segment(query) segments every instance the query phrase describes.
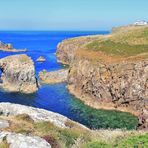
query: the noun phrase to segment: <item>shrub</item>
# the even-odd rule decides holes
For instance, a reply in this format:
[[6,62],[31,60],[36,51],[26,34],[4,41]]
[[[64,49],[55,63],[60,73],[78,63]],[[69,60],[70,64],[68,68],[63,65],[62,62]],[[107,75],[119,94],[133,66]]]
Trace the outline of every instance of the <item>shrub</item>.
[[27,114],[20,114],[16,116],[16,119],[23,120],[24,121],[33,123],[34,122],[32,118]]
[[59,144],[55,138],[49,135],[46,135],[41,138],[45,139],[53,148],[59,148],[60,147]]

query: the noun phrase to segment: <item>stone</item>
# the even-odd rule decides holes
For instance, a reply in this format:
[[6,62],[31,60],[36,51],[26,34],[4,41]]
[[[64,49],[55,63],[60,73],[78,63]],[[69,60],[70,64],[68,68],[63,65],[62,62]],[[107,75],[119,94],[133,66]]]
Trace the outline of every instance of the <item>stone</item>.
[[9,148],[51,148],[51,145],[43,139],[37,136],[28,136],[20,134],[11,133],[7,132],[0,132],[0,139],[2,142],[4,138],[9,145]]
[[2,72],[1,79],[0,88],[4,89],[5,91],[12,92],[16,92],[27,93],[27,94],[36,92],[38,89],[38,83],[37,79],[35,75],[35,70],[34,63],[31,58],[24,54],[20,54],[22,55],[16,55],[10,56],[0,59],[0,68]]
[[41,56],[35,61],[40,62],[45,62],[47,60],[42,56]]
[[44,70],[39,73],[39,77],[41,81],[42,82],[47,84],[56,83],[66,82],[68,77],[68,69],[63,69],[56,71],[48,72]]
[[1,41],[0,42],[0,51],[11,52],[24,52],[28,50],[26,49],[15,49],[12,44],[8,43],[9,44],[6,44]]
[[9,122],[6,120],[4,120],[0,119],[0,129],[1,129],[9,127]]
[[0,114],[4,116],[14,116],[18,115],[25,114],[29,115],[35,122],[45,121],[53,123],[56,126],[62,128],[68,128],[70,127],[66,124],[67,122],[68,121],[69,121],[75,125],[77,125],[85,129],[89,129],[84,126],[78,123],[71,120],[64,116],[57,113],[56,113],[42,109],[32,107],[28,106],[21,105],[17,104],[7,103],[0,103]]

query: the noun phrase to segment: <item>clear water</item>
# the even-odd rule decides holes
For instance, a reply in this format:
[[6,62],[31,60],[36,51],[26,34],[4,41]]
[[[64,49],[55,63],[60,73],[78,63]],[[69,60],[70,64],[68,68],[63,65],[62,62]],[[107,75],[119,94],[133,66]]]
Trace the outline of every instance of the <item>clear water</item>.
[[[137,126],[137,118],[127,113],[112,111],[96,110],[89,107],[85,105],[80,101],[70,94],[69,93],[66,88],[66,83],[50,85],[43,85],[39,90],[39,91],[34,94],[30,95],[26,95],[17,93],[9,93],[0,91],[0,102],[8,102],[26,105],[41,108],[59,113],[66,116],[91,128],[123,128],[132,129]],[[45,32],[37,31],[30,32],[30,31],[25,32],[21,31],[0,31],[0,40],[7,43],[13,43],[14,47],[19,49],[24,48],[28,49],[26,53],[29,56],[31,56],[35,63],[36,75],[38,75],[39,71],[45,69],[49,71],[57,70],[62,68],[62,64],[58,63],[55,55],[57,44],[64,39],[81,36],[87,35],[102,34],[106,34],[109,32],[65,32],[67,31],[59,32],[43,31]],[[0,52],[0,58],[14,54],[22,54],[20,53]],[[43,56],[48,60],[44,63],[39,63],[35,60],[40,56]]]

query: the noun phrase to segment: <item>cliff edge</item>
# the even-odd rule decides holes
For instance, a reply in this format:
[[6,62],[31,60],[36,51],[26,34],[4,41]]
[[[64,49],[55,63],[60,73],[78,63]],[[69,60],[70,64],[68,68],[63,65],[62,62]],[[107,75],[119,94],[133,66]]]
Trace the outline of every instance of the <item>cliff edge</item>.
[[130,112],[138,116],[139,118],[139,128],[148,128],[148,26],[126,26],[125,27],[115,28],[111,34],[102,36],[92,36],[82,37],[67,40],[58,45],[57,56],[62,63],[65,63],[70,65],[68,80],[68,87],[71,93],[78,97],[88,105],[95,108],[112,109],[120,110]]

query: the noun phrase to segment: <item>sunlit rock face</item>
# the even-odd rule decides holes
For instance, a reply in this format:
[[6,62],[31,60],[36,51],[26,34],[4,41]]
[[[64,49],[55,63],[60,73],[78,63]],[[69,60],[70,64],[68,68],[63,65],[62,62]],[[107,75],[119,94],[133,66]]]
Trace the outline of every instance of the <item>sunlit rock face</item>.
[[[87,49],[87,43],[92,42],[97,38],[100,39],[98,36],[93,37],[86,37],[85,40],[87,42],[81,42],[85,39],[82,37],[63,41],[58,45],[57,56],[58,60],[63,63],[69,64],[68,83],[68,87],[69,91],[88,105],[92,107],[100,109],[100,108],[105,109],[114,109],[133,113],[139,117],[139,128],[148,128],[148,64],[147,53],[139,54],[137,56],[133,56],[129,58],[111,54],[103,52],[101,52],[98,50]],[[142,44],[142,47],[145,43],[145,40]],[[105,41],[105,37],[101,40]],[[98,44],[97,47],[98,49],[100,44]],[[143,41],[144,39],[142,35]]]
[[46,84],[52,84],[57,83],[66,82],[68,77],[68,69],[61,69],[61,70],[50,72],[45,71],[45,70],[40,72],[39,75],[39,77],[41,81],[42,82]]
[[24,54],[20,54],[22,55],[16,55],[10,56],[0,59],[0,68],[2,72],[1,78],[1,82],[0,87],[6,91],[11,92],[31,93],[33,93],[37,91],[38,89],[38,84],[37,80],[35,76],[35,71],[34,64],[31,58]]

